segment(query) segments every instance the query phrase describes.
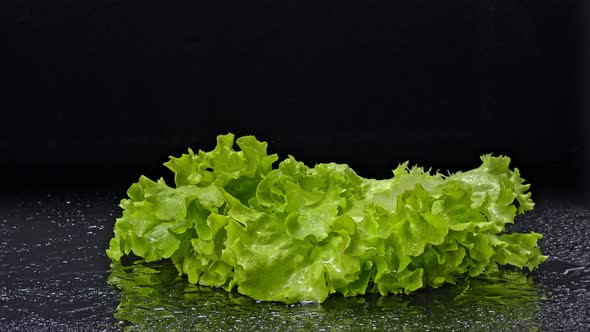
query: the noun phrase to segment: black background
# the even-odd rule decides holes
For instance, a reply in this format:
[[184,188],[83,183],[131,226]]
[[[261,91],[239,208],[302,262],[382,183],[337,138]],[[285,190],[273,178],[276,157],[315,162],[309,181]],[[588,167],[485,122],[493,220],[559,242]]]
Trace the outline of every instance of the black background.
[[142,174],[155,178],[169,173],[161,164],[171,155],[179,155],[189,148],[211,150],[217,134],[252,134],[270,143],[269,150],[285,157],[288,153],[309,164],[332,161],[350,164],[362,177],[389,177],[392,168],[406,160],[445,171],[477,167],[480,153],[507,154],[540,194],[581,192],[588,185],[588,127],[584,101],[585,39],[583,1],[282,1],[8,1],[2,3],[4,78],[0,149],[4,190],[35,190],[41,187],[92,189],[107,185],[123,191]]

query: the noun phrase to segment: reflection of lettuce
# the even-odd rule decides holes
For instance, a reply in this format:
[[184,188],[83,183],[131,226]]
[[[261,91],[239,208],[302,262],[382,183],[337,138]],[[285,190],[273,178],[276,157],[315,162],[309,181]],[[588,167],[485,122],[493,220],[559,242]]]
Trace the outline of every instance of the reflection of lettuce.
[[522,213],[533,208],[533,203],[518,170],[509,170],[509,157],[482,156],[483,163],[478,169],[446,176],[425,172],[422,168],[400,165],[393,172],[393,178],[384,180],[363,179],[346,165],[330,163],[309,167],[290,156],[273,169],[277,156],[266,154],[266,144],[249,135],[236,140],[239,151],[234,150],[234,135],[218,136],[216,148],[209,152],[190,152],[165,163],[175,174],[175,188],[168,186],[161,178],[157,183],[143,176],[128,191],[129,199],[122,200],[123,216],[117,220],[108,255],[115,262],[131,252],[149,262],[170,258],[179,274],[186,274],[190,283],[234,289],[257,300],[279,301],[290,303],[301,301],[324,301],[331,292],[351,296],[373,292],[382,294],[407,293],[426,287],[438,287],[446,283],[453,283],[462,275],[476,276],[496,272],[498,264],[508,264],[521,268],[536,268],[544,259],[536,245],[541,234],[504,234],[505,224],[512,223],[517,212]]
[[247,330],[264,331],[277,331],[326,330],[336,331],[383,330],[449,331],[460,330],[492,330],[496,331],[517,330],[535,331],[539,329],[540,298],[538,285],[523,273],[502,271],[473,278],[462,278],[457,280],[457,284],[417,293],[410,296],[389,296],[369,295],[362,297],[350,297],[332,296],[320,305],[310,304],[285,305],[271,302],[256,303],[251,299],[234,293],[192,284],[178,275],[171,262],[141,263],[126,267],[114,262],[109,281],[120,290],[120,302],[115,314],[116,319],[128,322],[127,330],[150,331],[190,330],[217,331]]

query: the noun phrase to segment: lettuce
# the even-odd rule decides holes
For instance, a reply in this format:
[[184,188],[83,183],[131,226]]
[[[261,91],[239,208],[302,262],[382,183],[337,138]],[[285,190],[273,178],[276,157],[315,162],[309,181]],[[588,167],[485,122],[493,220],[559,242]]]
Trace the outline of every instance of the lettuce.
[[122,215],[116,222],[107,255],[115,263],[132,253],[148,262],[170,259],[180,275],[186,275],[190,283],[235,290],[256,300],[292,303],[303,301],[323,301],[332,293],[353,296],[377,292],[383,295],[409,293],[427,287],[438,287],[466,275],[472,277],[497,272],[501,264],[532,270],[545,260],[536,243],[543,235],[533,232],[528,234],[506,233],[506,225],[513,223],[516,214],[533,209],[534,205],[518,170],[509,168],[510,158],[484,155],[479,168],[446,176],[403,163],[396,168],[391,179],[378,180],[361,178],[348,165],[329,163],[309,167],[290,156],[273,167],[279,157],[267,154],[267,144],[251,136],[241,137],[234,141],[234,134],[218,135],[216,148],[208,152],[191,150],[179,157],[173,157],[165,164],[174,174],[175,187],[168,186],[163,179],[153,181],[143,176],[127,192],[129,198],[121,201]]

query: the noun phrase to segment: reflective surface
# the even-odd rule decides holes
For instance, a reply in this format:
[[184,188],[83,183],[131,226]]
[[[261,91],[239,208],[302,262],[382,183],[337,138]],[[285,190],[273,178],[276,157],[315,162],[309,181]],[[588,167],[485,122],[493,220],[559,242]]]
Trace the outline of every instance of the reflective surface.
[[191,285],[176,277],[174,267],[170,265],[159,266],[119,268],[111,276],[111,280],[121,287],[121,302],[115,314],[116,318],[135,323],[134,329],[149,330],[164,330],[169,326],[175,326],[182,330],[197,328],[201,330],[270,330],[274,331],[329,330],[347,331],[393,329],[441,330],[448,331],[453,329],[502,330],[516,328],[536,330],[540,327],[539,311],[542,295],[538,286],[531,278],[519,273],[505,273],[488,280],[474,279],[449,287],[421,292],[413,296],[389,296],[385,297],[374,295],[352,298],[333,296],[320,305],[315,303],[288,305],[273,303],[257,303],[239,295],[227,294],[223,291]]
[[323,304],[302,304],[258,303],[240,295],[190,284],[177,276],[172,266],[165,262],[156,264],[131,264],[110,267],[104,251],[111,236],[113,224],[120,211],[117,205],[123,194],[110,192],[41,192],[34,193],[2,195],[0,205],[0,330],[65,331],[108,331],[129,330],[166,331],[173,327],[180,331],[189,329],[214,331],[249,330],[308,330],[321,331],[397,330],[441,331],[456,330],[590,330],[590,209],[564,200],[538,200],[536,210],[517,219],[515,230],[540,232],[547,236],[539,242],[544,252],[552,257],[539,270],[531,274],[509,271],[485,279],[469,279],[437,289],[423,291],[411,296],[371,296],[352,298],[332,296]]

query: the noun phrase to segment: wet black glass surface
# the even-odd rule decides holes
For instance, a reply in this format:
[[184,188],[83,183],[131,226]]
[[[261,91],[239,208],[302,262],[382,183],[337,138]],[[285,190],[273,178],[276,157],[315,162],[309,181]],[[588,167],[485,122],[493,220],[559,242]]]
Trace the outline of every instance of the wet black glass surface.
[[421,291],[411,296],[370,296],[350,298],[332,296],[323,304],[300,304],[258,303],[241,295],[189,284],[186,279],[177,277],[173,267],[166,263],[119,266],[111,267],[105,252],[115,220],[121,214],[118,205],[123,193],[106,190],[93,192],[40,190],[36,192],[1,194],[0,206],[0,331],[97,331],[144,330],[151,331],[186,330],[229,331],[233,330],[316,331],[411,330],[425,331],[474,330],[553,330],[584,331],[590,328],[590,208],[566,199],[538,199],[535,210],[518,218],[512,229],[519,231],[536,231],[546,235],[540,242],[543,253],[552,256],[538,271],[527,273],[508,271],[493,277],[463,280],[456,285]]

